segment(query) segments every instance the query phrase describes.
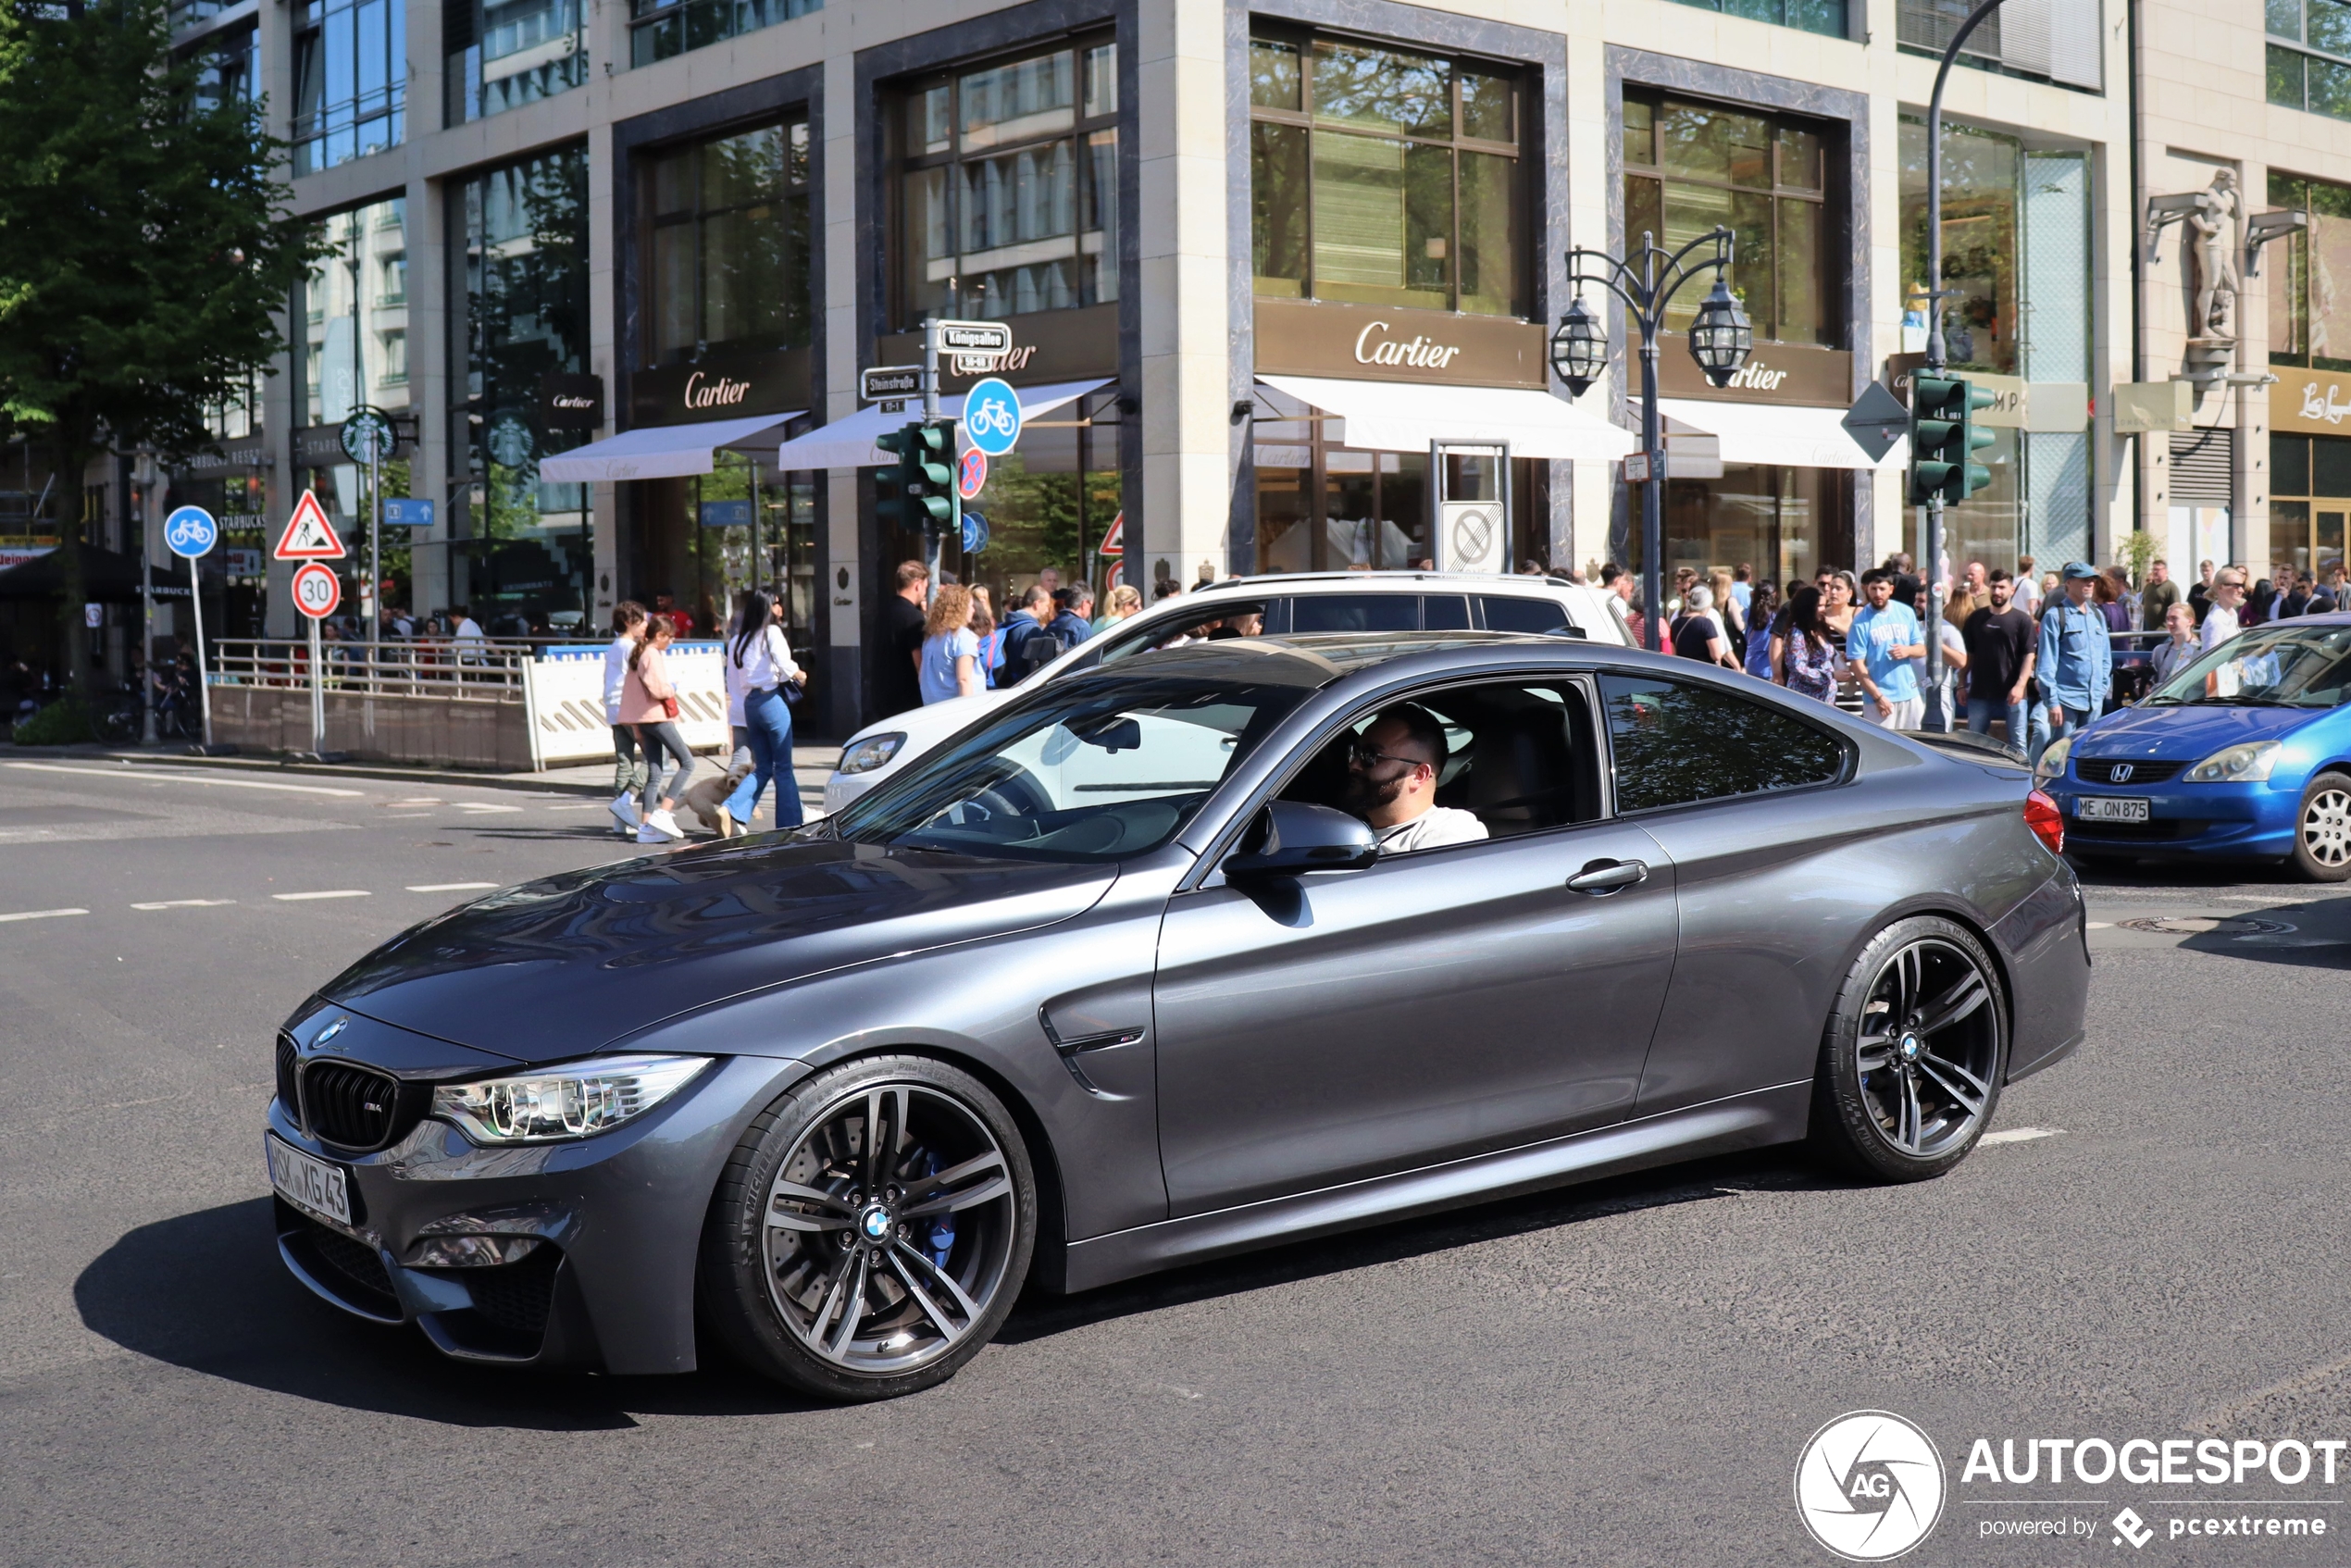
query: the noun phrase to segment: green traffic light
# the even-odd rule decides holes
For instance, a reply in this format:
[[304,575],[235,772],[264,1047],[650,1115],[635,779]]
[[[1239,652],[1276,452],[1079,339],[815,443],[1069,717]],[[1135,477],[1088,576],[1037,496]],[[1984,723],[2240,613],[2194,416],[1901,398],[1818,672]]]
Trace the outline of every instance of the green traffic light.
[[1947,504],[1959,502],[1990,483],[1990,469],[1969,461],[1973,453],[1994,444],[1993,432],[1976,428],[1972,417],[1975,410],[1991,406],[1996,400],[1992,392],[1973,386],[1963,378],[1922,374],[1916,377],[1912,388],[1910,501],[1919,505],[1939,498]]

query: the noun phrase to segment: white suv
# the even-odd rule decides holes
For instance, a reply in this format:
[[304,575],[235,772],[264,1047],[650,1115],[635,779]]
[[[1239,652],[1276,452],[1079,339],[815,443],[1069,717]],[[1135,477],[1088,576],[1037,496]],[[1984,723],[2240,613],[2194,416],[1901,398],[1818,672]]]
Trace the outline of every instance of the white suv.
[[1598,591],[1553,578],[1394,571],[1306,574],[1228,579],[1168,599],[1105,628],[1010,688],[988,691],[902,712],[869,725],[850,737],[825,789],[825,811],[837,810],[1021,691],[1160,646],[1222,620],[1255,613],[1263,636],[1322,632],[1475,629],[1555,635],[1623,645],[1627,639]]

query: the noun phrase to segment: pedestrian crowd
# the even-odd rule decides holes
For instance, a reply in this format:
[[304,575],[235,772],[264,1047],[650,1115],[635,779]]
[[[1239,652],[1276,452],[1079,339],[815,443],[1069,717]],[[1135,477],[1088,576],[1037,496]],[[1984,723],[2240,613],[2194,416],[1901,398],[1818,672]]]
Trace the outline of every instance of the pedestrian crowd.
[[934,588],[930,568],[911,559],[895,568],[893,600],[885,607],[884,673],[877,706],[884,716],[981,691],[1011,688],[1096,634],[1144,608],[1140,591],[1123,584],[1111,588],[1107,605],[1098,616],[1095,591],[1083,581],[1064,586],[1057,568],[1045,567],[1000,620],[989,589],[944,579]]

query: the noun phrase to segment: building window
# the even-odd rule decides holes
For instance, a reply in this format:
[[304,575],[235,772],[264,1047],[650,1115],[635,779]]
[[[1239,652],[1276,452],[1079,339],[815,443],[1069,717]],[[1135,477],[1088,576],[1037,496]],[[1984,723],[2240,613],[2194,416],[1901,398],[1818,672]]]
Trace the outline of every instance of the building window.
[[2270,440],[2270,560],[2315,574],[2323,581],[2325,574],[2345,559],[2345,516],[2351,516],[2351,439],[2272,433]]
[[1527,201],[1520,152],[1523,129],[1521,72],[1342,40],[1259,37],[1250,44],[1252,259],[1255,293],[1519,317],[1527,311]]
[[302,330],[304,380],[296,423],[304,426],[341,422],[362,404],[396,411],[407,407],[404,346],[395,378],[387,342],[405,336],[404,198],[394,198],[326,218],[324,235],[335,253],[317,266],[302,290],[295,315]]
[[2342,118],[2351,118],[2351,5],[2343,0],[2267,0],[2267,98],[2271,104]]
[[589,61],[583,0],[443,0],[444,123],[454,125],[560,93],[586,81]]
[[1105,303],[1118,299],[1118,93],[1115,44],[1105,42],[1065,45],[1024,58],[914,82],[899,96],[896,320],[910,329],[935,316],[989,318]]
[[187,51],[194,58],[199,73],[195,92],[195,106],[201,112],[212,112],[224,106],[247,105],[255,98],[257,28],[250,26],[225,30],[205,39]]
[[301,0],[294,41],[295,112],[293,125],[294,173],[306,174],[398,145],[404,138],[405,75],[404,6],[398,0]]
[[[1623,104],[1624,228],[1628,249],[1648,232],[1669,252],[1720,225],[1736,236],[1730,281],[1754,323],[1758,339],[1833,345],[1842,337],[1838,295],[1846,269],[1826,213],[1826,136],[1811,123],[1735,111],[1720,106],[1627,93]],[[1686,330],[1703,296],[1701,289],[1683,289],[1668,315],[1669,328]]]
[[[2021,376],[2019,330],[2020,192],[2022,151],[2016,138],[1945,122],[1943,140],[1943,271],[1946,347],[1952,367]],[[1925,124],[1905,117],[1899,127],[1901,168],[1901,252],[1905,310],[1917,316],[1915,352],[1924,349],[1927,238]]]
[[[2002,74],[2049,81],[2095,93],[2103,91],[2103,37],[2100,0],[2038,0],[2038,4],[2012,6],[1994,12],[1970,34],[1958,57],[1959,63]],[[1940,56],[1976,0],[1897,0],[1897,40],[1900,52]]]
[[591,439],[593,432],[543,430],[540,417],[541,380],[549,373],[587,369],[590,305],[587,153],[572,146],[508,164],[449,187],[453,467],[459,474],[451,493],[450,593],[494,635],[581,624],[591,562],[587,485],[541,481],[540,458]]
[[631,29],[631,64],[642,66],[820,10],[824,0],[633,0]]
[[1835,37],[1848,37],[1846,0],[1679,0],[1680,4]]
[[[2270,356],[2272,363],[2323,369],[2351,370],[2351,300],[2340,292],[2351,279],[2351,187],[2273,172],[2268,180],[2270,205],[2307,213],[2308,227],[2270,248]],[[2342,323],[2332,319],[2338,307],[2345,314]]]
[[806,346],[812,334],[810,127],[803,118],[650,156],[641,171],[644,303],[641,364],[658,365],[690,361],[716,349],[767,351]]

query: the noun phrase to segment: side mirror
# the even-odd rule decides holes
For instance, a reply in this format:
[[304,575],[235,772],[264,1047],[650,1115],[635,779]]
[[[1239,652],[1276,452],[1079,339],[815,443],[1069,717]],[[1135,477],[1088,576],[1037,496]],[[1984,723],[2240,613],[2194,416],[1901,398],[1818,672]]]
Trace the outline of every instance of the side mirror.
[[1222,868],[1228,878],[1300,875],[1307,872],[1357,870],[1370,866],[1379,858],[1378,841],[1371,828],[1362,820],[1330,807],[1302,803],[1277,801],[1268,803],[1246,842],[1252,847],[1230,856]]

